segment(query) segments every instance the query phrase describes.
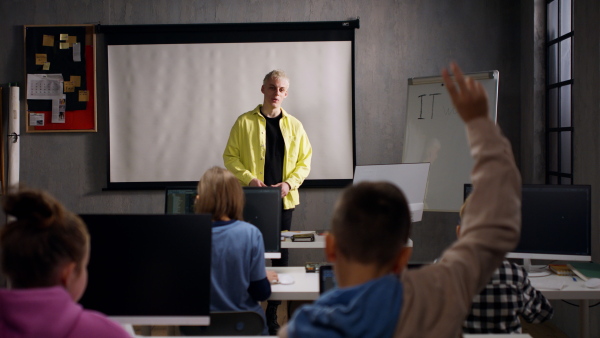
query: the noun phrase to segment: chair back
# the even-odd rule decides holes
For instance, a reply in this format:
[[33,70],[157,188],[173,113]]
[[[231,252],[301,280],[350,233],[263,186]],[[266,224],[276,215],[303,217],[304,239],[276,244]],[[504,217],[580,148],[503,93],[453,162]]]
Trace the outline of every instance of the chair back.
[[210,326],[180,326],[180,331],[182,335],[191,336],[242,336],[262,335],[264,327],[264,321],[261,315],[252,311],[225,311],[221,312],[210,312]]

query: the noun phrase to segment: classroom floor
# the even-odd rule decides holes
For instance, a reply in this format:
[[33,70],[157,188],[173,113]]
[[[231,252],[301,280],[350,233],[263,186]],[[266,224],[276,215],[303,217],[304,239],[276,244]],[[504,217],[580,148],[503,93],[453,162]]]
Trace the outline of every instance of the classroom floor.
[[530,324],[522,321],[523,333],[527,333],[533,337],[531,338],[570,338],[565,333],[550,322],[539,324]]

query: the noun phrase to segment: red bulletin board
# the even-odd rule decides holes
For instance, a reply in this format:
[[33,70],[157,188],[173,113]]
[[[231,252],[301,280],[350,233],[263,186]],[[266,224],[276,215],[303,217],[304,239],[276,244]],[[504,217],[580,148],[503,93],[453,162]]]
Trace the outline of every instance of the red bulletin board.
[[[53,123],[51,107],[48,103],[52,100],[27,100],[26,119],[26,132],[97,132],[97,118],[95,82],[95,52],[96,38],[94,25],[80,25],[46,26],[31,25],[24,26],[25,48],[25,74],[62,74],[65,81],[69,81],[71,76],[76,75],[81,77],[83,86],[75,88],[74,92],[68,94],[65,88],[67,100],[62,123]],[[64,41],[60,40],[63,34],[77,34],[81,41],[83,56],[78,64],[73,62],[71,49],[60,46]],[[47,58],[49,65],[48,69],[38,63],[36,59],[40,54]],[[78,95],[79,90],[87,91],[87,102],[81,102]],[[43,125],[38,125],[31,119],[34,115],[39,123],[39,115],[36,114],[43,114]],[[51,36],[54,41],[50,43],[45,39]]]

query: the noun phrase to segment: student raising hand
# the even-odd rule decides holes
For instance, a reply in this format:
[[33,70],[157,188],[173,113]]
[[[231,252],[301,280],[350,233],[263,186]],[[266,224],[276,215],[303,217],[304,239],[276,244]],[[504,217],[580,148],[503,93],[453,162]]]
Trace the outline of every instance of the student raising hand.
[[484,117],[488,115],[488,105],[486,92],[480,83],[467,76],[464,76],[457,64],[453,62],[450,67],[454,76],[454,82],[447,69],[442,69],[442,76],[453,103],[459,114],[465,123],[473,119],[480,117]]

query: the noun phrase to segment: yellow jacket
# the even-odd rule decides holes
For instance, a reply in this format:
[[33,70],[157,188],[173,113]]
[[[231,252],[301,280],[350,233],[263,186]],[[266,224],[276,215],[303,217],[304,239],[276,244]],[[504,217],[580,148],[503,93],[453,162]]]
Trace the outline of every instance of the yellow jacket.
[[[260,112],[261,104],[254,109],[239,116],[231,129],[228,141],[223,154],[224,166],[239,179],[242,185],[247,185],[254,177],[264,182],[264,171],[266,146],[266,119]],[[287,182],[291,189],[287,196],[283,199],[284,209],[290,209],[299,204],[299,196],[298,189],[309,174],[312,154],[312,148],[301,122],[282,109],[282,117],[280,121],[280,126],[285,145],[283,169],[283,182]]]

